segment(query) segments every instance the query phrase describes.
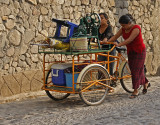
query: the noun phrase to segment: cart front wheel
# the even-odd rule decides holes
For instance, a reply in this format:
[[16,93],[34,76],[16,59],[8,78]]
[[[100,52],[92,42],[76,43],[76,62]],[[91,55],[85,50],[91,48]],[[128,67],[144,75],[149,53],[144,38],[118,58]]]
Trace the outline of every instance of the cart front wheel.
[[87,66],[80,72],[80,73],[78,77],[77,82],[80,83],[80,91],[81,89],[80,95],[81,99],[88,105],[97,105],[103,102],[105,99],[108,92],[108,87],[104,86],[106,85],[110,85],[110,78],[107,70],[102,66],[98,64],[92,64]]
[[[54,100],[57,101],[62,100],[66,98],[71,94],[67,93],[64,93],[52,91],[46,90],[45,91],[48,96],[49,97]],[[50,69],[47,74],[45,84],[45,88],[49,88],[49,86],[53,85],[52,81],[51,70],[52,69]]]

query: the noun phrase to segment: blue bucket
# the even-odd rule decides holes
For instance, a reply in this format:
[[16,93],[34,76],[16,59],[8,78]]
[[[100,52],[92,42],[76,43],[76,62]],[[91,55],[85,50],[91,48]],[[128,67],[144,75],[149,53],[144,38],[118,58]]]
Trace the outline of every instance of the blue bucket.
[[[68,87],[72,87],[73,86],[72,81],[72,73],[65,73],[66,81],[66,86]],[[74,74],[74,83],[78,82],[77,81],[77,77],[78,79],[79,74]],[[74,84],[74,88],[76,88],[76,84]]]

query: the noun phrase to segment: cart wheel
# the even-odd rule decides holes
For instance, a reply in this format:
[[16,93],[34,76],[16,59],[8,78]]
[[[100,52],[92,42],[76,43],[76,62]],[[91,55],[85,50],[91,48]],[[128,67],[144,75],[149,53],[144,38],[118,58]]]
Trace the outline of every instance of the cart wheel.
[[[45,91],[48,96],[49,97],[54,100],[57,101],[62,100],[66,98],[71,94],[67,93],[63,93],[52,91],[45,90]],[[49,85],[53,85],[52,80],[51,73],[51,69],[50,69],[47,74],[45,83],[45,87],[47,87]]]
[[[77,82],[80,83],[80,90],[81,88],[80,96],[83,101],[88,105],[97,105],[103,102],[104,101],[106,96],[108,92],[108,87],[107,87],[101,84],[109,85],[110,83],[110,77],[107,70],[102,66],[98,64],[91,64],[87,66],[80,72],[80,73],[78,77]],[[101,81],[96,81],[98,80],[103,80]],[[108,79],[109,80],[104,80],[104,79]]]
[[[121,76],[122,77],[124,78],[122,79],[120,79],[120,84],[121,82],[122,87],[125,91],[129,93],[133,93],[134,89],[133,91],[132,84],[132,82],[131,71],[130,71],[128,63],[126,62],[123,67],[122,69]],[[140,86],[139,88],[140,90],[142,86]]]

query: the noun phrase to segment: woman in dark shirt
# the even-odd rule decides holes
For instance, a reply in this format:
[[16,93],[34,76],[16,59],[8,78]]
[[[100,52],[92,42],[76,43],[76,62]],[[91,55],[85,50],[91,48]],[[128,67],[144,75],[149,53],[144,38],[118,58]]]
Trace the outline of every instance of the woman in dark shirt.
[[[100,27],[98,31],[99,40],[102,42],[108,40],[113,36],[112,29],[112,28],[109,22],[107,14],[103,13],[100,13],[99,15],[101,19],[101,23]],[[112,64],[111,62],[109,66],[110,68],[110,74],[113,75],[114,63],[113,61]],[[98,60],[101,61],[107,61],[107,57],[105,56],[98,56]],[[102,49],[109,49],[114,45],[102,45]],[[116,51],[116,49],[115,49],[109,53],[111,54],[109,55],[115,55]],[[111,57],[110,58],[109,60],[112,61],[115,59]],[[106,67],[107,69],[107,66]]]

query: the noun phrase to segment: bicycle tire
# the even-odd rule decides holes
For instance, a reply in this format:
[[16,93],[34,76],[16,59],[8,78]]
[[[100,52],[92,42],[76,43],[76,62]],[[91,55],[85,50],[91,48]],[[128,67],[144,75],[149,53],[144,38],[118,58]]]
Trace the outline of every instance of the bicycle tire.
[[[80,87],[81,91],[79,94],[81,99],[82,99],[85,104],[95,106],[93,105],[98,105],[102,103],[105,99],[108,92],[108,87],[106,87],[100,84],[95,80],[98,80],[109,79],[110,77],[107,70],[102,66],[98,64],[91,64],[87,66],[81,71],[77,80],[78,83],[80,83]],[[105,80],[106,81],[100,81],[101,83],[109,85],[110,83],[110,79],[109,81]],[[84,89],[93,83],[96,82],[96,84],[95,84],[90,87],[85,91],[83,91]]]
[[[121,74],[121,78],[127,76],[129,77],[125,79],[126,78],[120,79],[120,81],[121,85],[124,90],[129,93],[133,93],[134,89],[133,91],[132,83],[132,79],[130,70],[127,62],[125,62],[124,66],[123,66]],[[140,85],[141,86],[137,89],[141,89],[142,86]]]
[[[52,99],[52,100],[59,101],[67,98],[70,94],[71,93],[64,93],[52,91],[45,90],[46,93],[48,97]],[[45,82],[45,86],[46,88],[48,84],[49,86],[49,83],[53,85],[53,83],[51,81],[51,69],[50,69],[47,74]]]

